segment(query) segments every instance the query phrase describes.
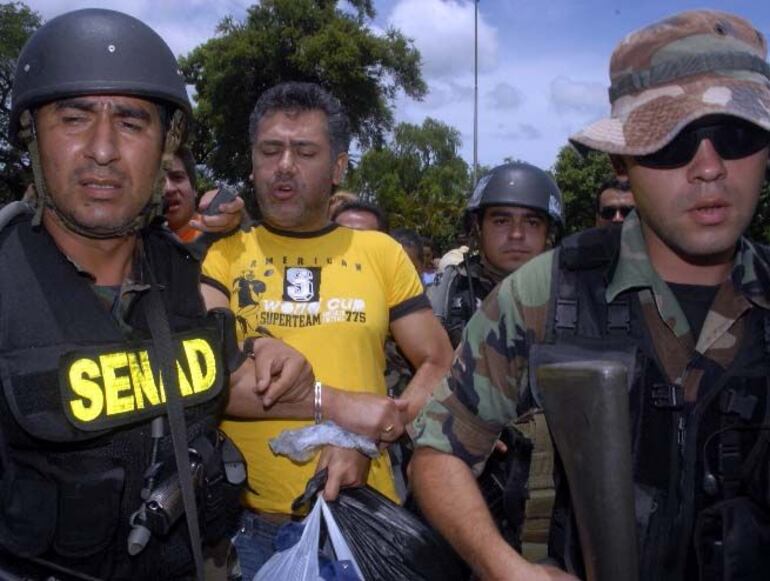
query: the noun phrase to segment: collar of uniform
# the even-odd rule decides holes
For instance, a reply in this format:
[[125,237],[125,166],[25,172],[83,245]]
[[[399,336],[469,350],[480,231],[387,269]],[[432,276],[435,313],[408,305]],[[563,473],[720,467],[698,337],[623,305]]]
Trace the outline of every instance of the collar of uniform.
[[621,234],[619,257],[610,281],[607,287],[605,297],[608,303],[612,302],[620,293],[630,290],[650,289],[656,308],[661,318],[677,337],[685,336],[689,331],[689,324],[672,291],[651,266],[646,250],[640,219],[636,212],[631,212],[624,221]]
[[770,300],[767,295],[770,291],[770,266],[754,244],[743,236],[739,241],[734,265],[731,274],[731,279],[736,289],[753,304],[761,308],[770,310]]
[[619,256],[610,280],[606,290],[606,299],[608,303],[613,301],[620,293],[633,289],[652,288],[656,295],[668,290],[667,286],[652,268],[647,253],[640,221],[637,212],[631,212],[624,221],[621,233]]
[[[637,212],[632,212],[626,219],[622,228],[619,260],[606,291],[606,299],[608,303],[612,301],[622,292],[632,289],[651,289],[657,309],[661,317],[677,336],[683,336],[690,329],[686,318],[668,285],[661,279],[651,266],[646,250],[640,221]],[[734,314],[739,314],[746,306],[745,299],[764,309],[770,309],[767,293],[770,288],[770,267],[762,258],[752,243],[746,237],[738,240],[738,247],[730,278],[737,293],[728,293],[732,298],[720,292],[714,302],[718,300]]]
[[263,221],[259,224],[262,226],[268,231],[278,236],[294,238],[313,238],[322,236],[338,228],[338,224],[331,222],[319,230],[306,232],[282,230],[269,225]]

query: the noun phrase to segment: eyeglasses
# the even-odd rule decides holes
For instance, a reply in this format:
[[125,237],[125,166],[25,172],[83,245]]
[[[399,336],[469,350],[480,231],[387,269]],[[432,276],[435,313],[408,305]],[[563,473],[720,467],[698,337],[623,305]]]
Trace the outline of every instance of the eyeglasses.
[[702,140],[708,138],[723,160],[736,160],[752,155],[770,144],[770,132],[764,130],[755,124],[735,118],[716,122],[712,119],[707,124],[699,122],[690,125],[683,130],[667,145],[654,153],[642,156],[634,156],[639,165],[656,169],[672,169],[687,165],[695,155]]
[[617,212],[619,212],[624,220],[630,212],[634,209],[634,206],[624,206],[608,206],[604,207],[599,210],[599,214],[602,218],[606,220],[610,220],[614,218]]

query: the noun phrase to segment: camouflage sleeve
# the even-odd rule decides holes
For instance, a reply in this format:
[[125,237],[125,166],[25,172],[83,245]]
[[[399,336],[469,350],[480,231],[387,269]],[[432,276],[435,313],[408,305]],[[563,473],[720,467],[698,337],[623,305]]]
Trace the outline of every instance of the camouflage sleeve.
[[527,322],[542,326],[549,296],[551,254],[547,253],[529,263],[503,281],[487,298],[467,325],[449,374],[442,382],[409,429],[416,446],[426,446],[457,456],[469,465],[476,475],[480,474],[504,425],[516,418],[516,403],[527,382],[527,357],[529,346],[534,339],[542,336],[541,329],[532,329]]

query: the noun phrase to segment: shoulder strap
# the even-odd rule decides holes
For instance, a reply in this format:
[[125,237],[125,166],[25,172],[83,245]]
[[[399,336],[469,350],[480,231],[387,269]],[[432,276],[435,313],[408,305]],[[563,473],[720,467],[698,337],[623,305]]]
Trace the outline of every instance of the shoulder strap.
[[449,265],[444,271],[436,283],[427,288],[427,295],[436,316],[442,323],[446,321],[449,313],[449,303],[453,284],[459,273],[458,269],[454,266]]
[[157,358],[166,393],[166,407],[175,459],[195,567],[198,581],[204,581],[204,572],[201,537],[197,505],[188,449],[188,439],[182,399],[175,370],[175,355],[169,322],[152,267],[147,271],[150,277],[151,287],[148,298],[147,321],[155,348],[154,354]]
[[[579,335],[593,337],[612,335],[628,335],[631,331],[631,309],[628,297],[620,296],[602,308],[608,277],[617,259],[620,246],[620,228],[606,229],[592,229],[567,238],[554,254],[552,272],[551,296],[549,304],[549,314],[546,325],[546,342],[555,342],[559,337]],[[588,309],[587,303],[596,308]]]
[[0,207],[0,232],[16,217],[26,213],[32,214],[32,208],[25,201],[14,201]]

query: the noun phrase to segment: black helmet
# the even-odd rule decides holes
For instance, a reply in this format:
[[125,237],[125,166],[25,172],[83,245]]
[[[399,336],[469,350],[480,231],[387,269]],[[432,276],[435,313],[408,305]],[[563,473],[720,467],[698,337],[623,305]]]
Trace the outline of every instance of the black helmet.
[[138,19],[116,11],[101,9],[84,9],[67,13],[48,21],[31,36],[19,55],[12,91],[12,105],[9,124],[9,139],[19,146],[20,117],[24,111],[55,100],[80,95],[112,94],[142,97],[168,103],[182,110],[189,120],[191,110],[184,79],[172,51],[160,36]]
[[541,211],[548,215],[552,224],[561,230],[563,226],[562,209],[562,195],[554,180],[544,171],[528,163],[514,162],[496,167],[480,179],[470,198],[466,209],[470,214],[489,206],[523,206]]

